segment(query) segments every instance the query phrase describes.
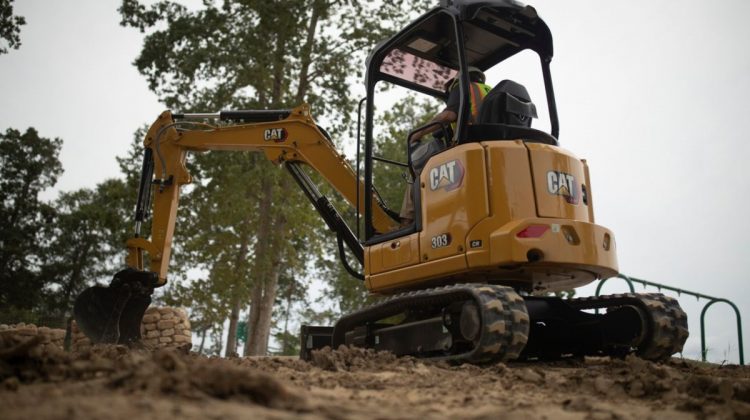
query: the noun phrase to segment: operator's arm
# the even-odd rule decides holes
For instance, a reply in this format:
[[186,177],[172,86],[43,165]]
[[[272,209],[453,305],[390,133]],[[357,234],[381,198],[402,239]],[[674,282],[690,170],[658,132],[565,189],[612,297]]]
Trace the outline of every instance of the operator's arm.
[[429,126],[416,132],[408,139],[409,143],[417,142],[423,137],[441,129],[441,125],[429,125],[435,123],[449,124],[455,122],[457,119],[457,111],[460,105],[460,89],[454,87],[451,91],[445,108],[441,112],[434,116],[432,120],[428,123]]
[[[446,108],[441,112],[436,115],[428,124],[437,123],[445,123],[449,124],[457,120],[457,114],[453,111]],[[437,131],[441,129],[441,125],[431,125],[412,134],[409,140],[410,143],[413,143],[419,140],[426,135]]]

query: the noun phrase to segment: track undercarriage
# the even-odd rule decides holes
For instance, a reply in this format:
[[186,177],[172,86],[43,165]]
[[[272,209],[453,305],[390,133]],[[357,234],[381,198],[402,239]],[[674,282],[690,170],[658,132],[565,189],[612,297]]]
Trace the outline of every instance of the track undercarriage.
[[659,361],[681,351],[688,334],[686,315],[675,299],[657,293],[643,294],[624,294],[578,299],[564,299],[553,297],[520,296],[511,287],[483,284],[459,284],[451,286],[399,294],[341,318],[334,327],[302,327],[302,358],[309,358],[312,350],[328,346],[348,345],[389,351],[397,355],[409,355],[421,358],[462,363],[486,363],[519,359],[556,359],[569,356],[597,355],[623,356],[633,352],[646,359]]

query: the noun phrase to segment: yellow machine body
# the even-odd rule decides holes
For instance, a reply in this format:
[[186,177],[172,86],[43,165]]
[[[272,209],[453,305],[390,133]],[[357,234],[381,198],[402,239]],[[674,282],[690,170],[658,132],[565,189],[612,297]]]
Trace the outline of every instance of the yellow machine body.
[[[364,271],[366,287],[373,293],[384,294],[445,284],[477,281],[507,285],[530,291],[553,291],[574,288],[600,278],[617,275],[617,262],[614,235],[607,229],[595,224],[590,182],[586,163],[560,147],[531,142],[502,140],[468,143],[448,149],[430,158],[418,178],[421,227],[417,232],[364,247]],[[170,181],[154,192],[152,233],[150,238],[136,237],[128,241],[128,266],[138,270],[145,270],[144,251],[149,254],[150,271],[158,274],[160,284],[166,281],[181,185],[192,182],[184,162],[189,151],[225,150],[245,150],[262,152],[273,163],[297,162],[308,165],[336,189],[354,207],[359,195],[358,212],[364,213],[364,195],[362,181],[357,192],[356,174],[347,161],[320,132],[310,115],[308,105],[294,109],[288,117],[280,121],[234,125],[206,130],[176,131],[170,112],[163,113],[151,127],[144,141],[145,146],[154,149],[164,159],[155,159],[155,178]],[[397,225],[380,206],[373,205],[373,220],[381,233],[397,230]],[[285,133],[283,139],[266,138],[281,130]]]
[[594,223],[591,187],[586,163],[562,148],[538,143],[518,141],[489,141],[460,145],[432,157],[419,176],[422,230],[407,236],[365,247],[365,265],[366,285],[370,291],[381,293],[466,281],[494,283],[517,286],[523,289],[553,291],[574,288],[598,279],[616,275],[618,270],[614,237],[611,231]]

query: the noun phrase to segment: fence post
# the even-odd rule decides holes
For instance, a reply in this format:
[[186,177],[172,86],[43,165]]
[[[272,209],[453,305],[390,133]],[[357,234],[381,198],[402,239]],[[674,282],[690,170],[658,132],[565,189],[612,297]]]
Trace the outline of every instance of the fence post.
[[715,298],[708,302],[704,307],[701,313],[700,319],[701,337],[701,349],[702,361],[706,362],[707,351],[705,345],[705,315],[709,307],[718,302],[723,302],[729,304],[735,312],[737,325],[737,330],[739,353],[739,357],[740,365],[744,365],[744,353],[742,332],[741,317],[739,310],[735,304],[727,299]]
[[631,293],[634,293],[635,291],[633,284],[630,278],[622,274],[619,274],[615,277],[613,277],[605,279],[600,280],[598,284],[596,289],[595,296],[600,296],[600,293],[603,286],[605,282],[613,278],[620,278],[626,281],[629,287]]
[[[620,278],[626,281],[629,287],[631,293],[635,293],[634,287],[630,278],[622,274],[616,275],[618,276],[600,280],[597,286],[595,294],[596,297],[599,297],[602,288],[605,282],[613,278]],[[599,310],[597,307],[594,311],[595,314],[599,314]]]

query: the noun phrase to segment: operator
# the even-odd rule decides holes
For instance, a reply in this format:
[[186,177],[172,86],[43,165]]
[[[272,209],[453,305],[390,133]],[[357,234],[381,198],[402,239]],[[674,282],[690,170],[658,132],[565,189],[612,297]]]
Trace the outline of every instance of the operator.
[[[455,77],[449,80],[445,85],[448,98],[444,109],[433,117],[426,127],[413,133],[408,139],[410,152],[419,145],[422,137],[440,130],[443,124],[450,123],[454,134],[456,130],[456,124],[460,102],[460,91],[459,86],[460,72]],[[473,125],[478,119],[480,107],[485,97],[490,92],[491,87],[485,84],[485,75],[481,70],[469,65],[470,90],[469,95],[471,112],[468,123]],[[407,185],[400,215],[400,224],[401,228],[407,227],[414,223],[415,212],[411,189]]]

